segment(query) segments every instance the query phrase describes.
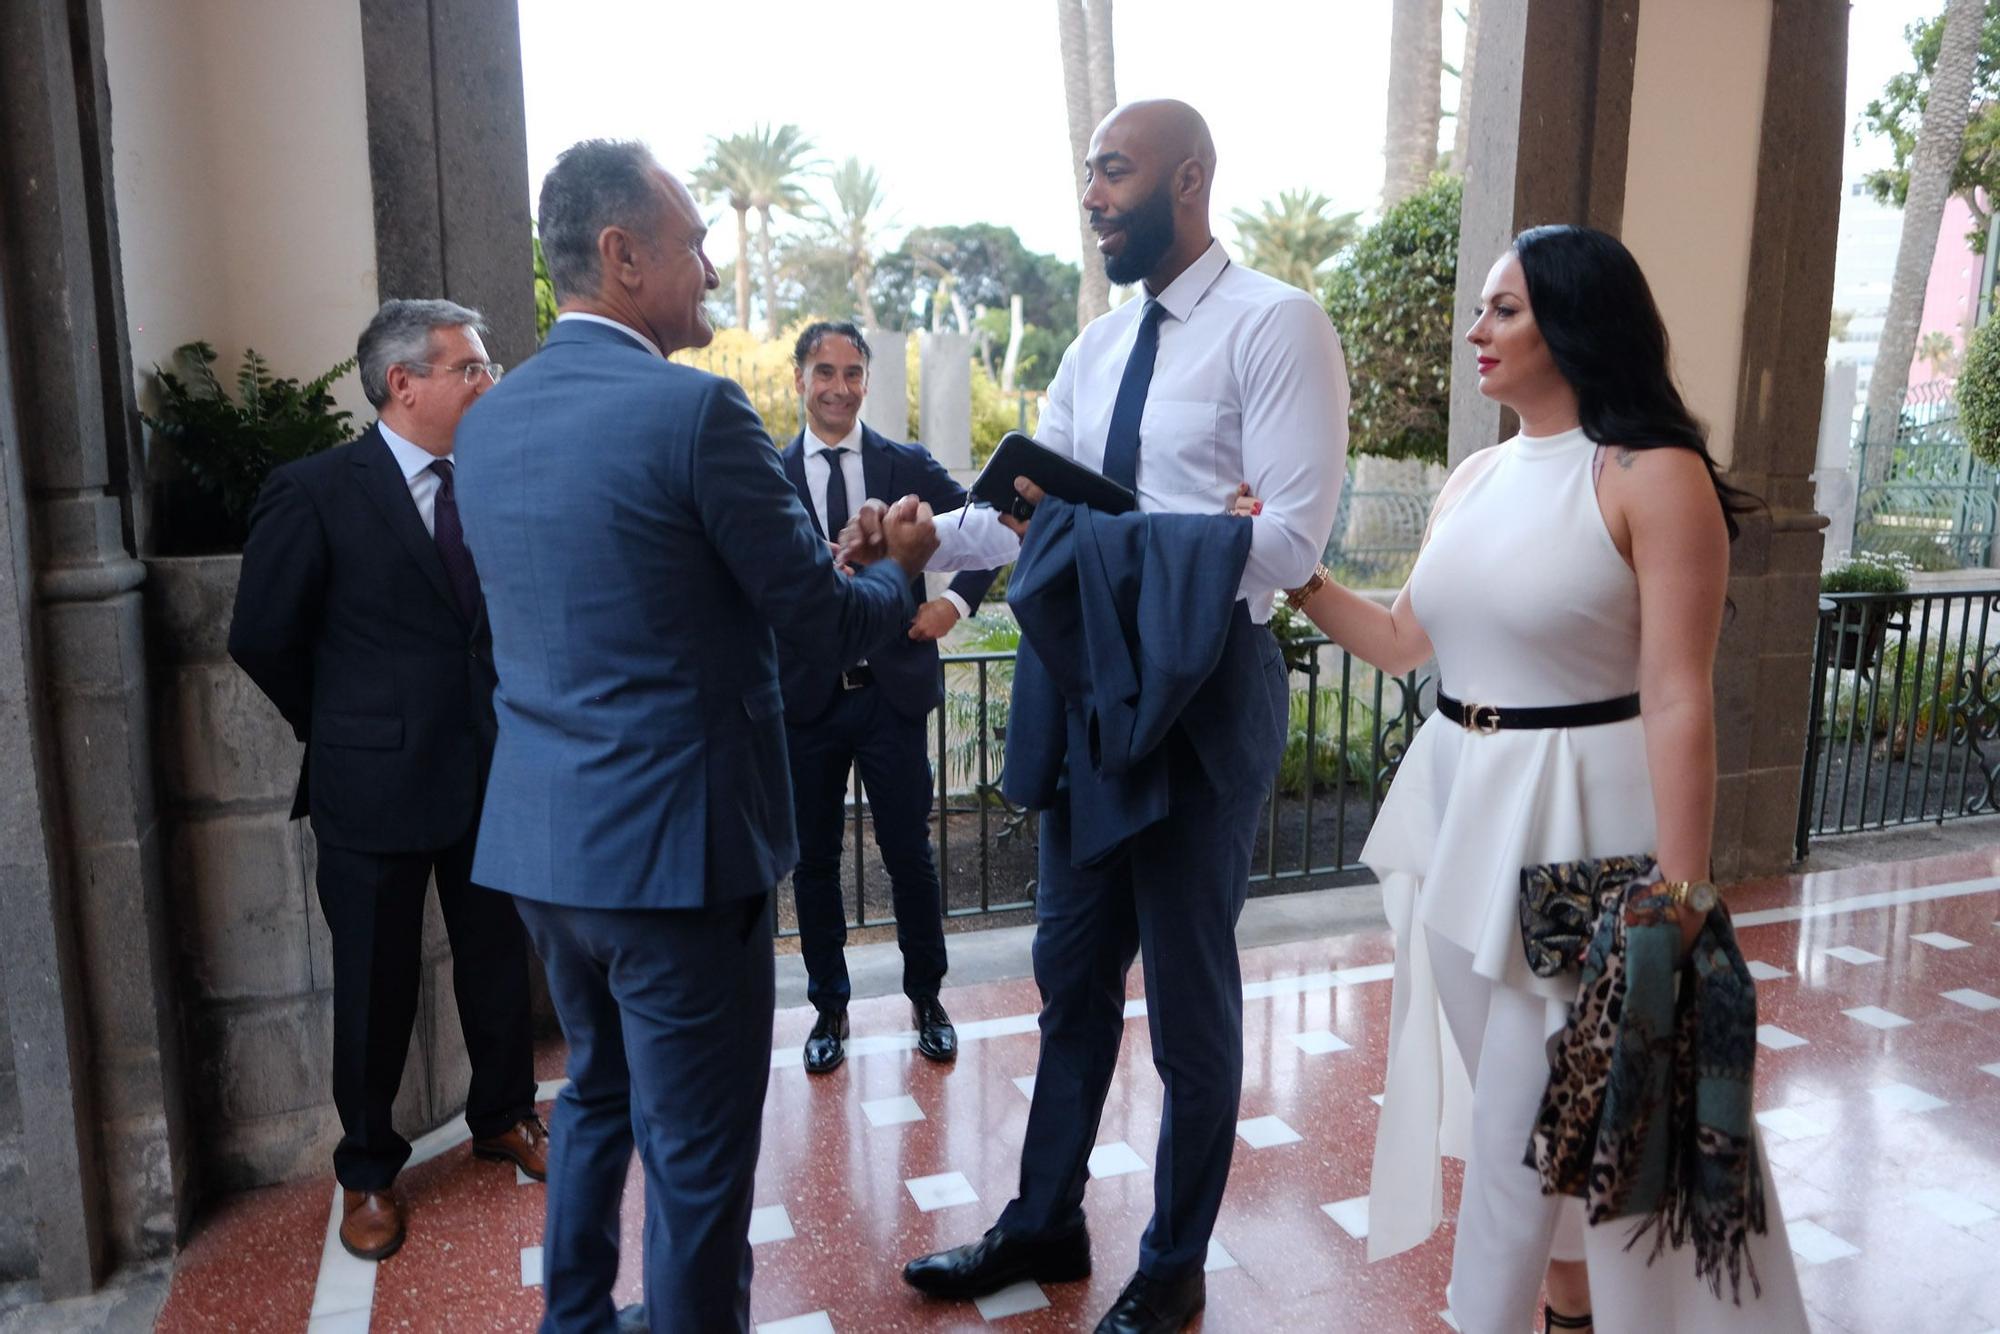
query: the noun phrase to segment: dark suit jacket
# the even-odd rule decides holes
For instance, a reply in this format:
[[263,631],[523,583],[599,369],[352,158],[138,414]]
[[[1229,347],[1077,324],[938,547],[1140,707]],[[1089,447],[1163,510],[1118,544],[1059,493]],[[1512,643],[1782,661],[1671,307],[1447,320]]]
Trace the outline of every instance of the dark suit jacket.
[[684,909],[768,894],[798,860],[775,640],[833,671],[896,636],[913,610],[907,579],[890,561],[844,577],[786,479],[760,419],[735,382],[659,359],[615,327],[575,320],[558,323],[542,349],[469,408],[457,432],[457,498],[468,543],[478,562],[494,643],[499,731],[474,868],[476,882],[532,899],[587,908]]
[[[863,426],[861,455],[866,497],[890,502],[914,493],[940,513],[961,507],[968,500],[966,490],[921,446],[894,442]],[[919,718],[943,702],[943,687],[938,648],[934,641],[911,641],[905,633],[866,655],[877,682],[891,706],[906,717]],[[787,722],[795,726],[811,723],[825,713],[838,689],[837,673],[806,655],[781,652],[781,670]],[[821,523],[812,506],[805,470],[804,431],[782,453],[783,466],[817,531]],[[997,570],[963,570],[949,586],[976,612]],[[922,579],[911,581],[912,596],[919,605],[925,600]],[[850,497],[851,506],[858,509],[863,497]]]
[[1038,509],[1010,582],[1009,601],[1023,630],[1011,700],[1003,789],[1007,798],[1035,810],[1070,802],[1073,859],[1079,867],[1100,860],[1128,838],[1169,815],[1172,796],[1165,743],[1171,729],[1182,730],[1213,788],[1226,792],[1270,783],[1272,758],[1281,754],[1288,713],[1280,651],[1272,634],[1254,625],[1237,594],[1251,540],[1248,522],[1222,515],[1104,514],[1049,497]]
[[473,828],[494,736],[492,653],[484,614],[465,620],[394,455],[373,425],[353,443],[277,468],[265,483],[253,510],[229,639],[230,654],[278,708],[307,747],[293,818],[309,813],[317,838],[331,845],[380,854],[444,849]]

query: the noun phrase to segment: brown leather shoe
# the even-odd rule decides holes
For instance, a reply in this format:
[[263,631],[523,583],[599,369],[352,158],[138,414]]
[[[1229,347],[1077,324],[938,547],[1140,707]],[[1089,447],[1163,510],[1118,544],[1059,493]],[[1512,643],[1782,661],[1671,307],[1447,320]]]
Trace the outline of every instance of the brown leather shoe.
[[531,1114],[500,1135],[474,1140],[472,1152],[474,1156],[481,1159],[510,1161],[534,1181],[546,1181],[548,1139],[546,1130],[538,1117]]
[[391,1191],[367,1191],[343,1190],[343,1216],[339,1231],[340,1242],[349,1253],[364,1260],[377,1261],[388,1258],[399,1249],[406,1236],[401,1204]]

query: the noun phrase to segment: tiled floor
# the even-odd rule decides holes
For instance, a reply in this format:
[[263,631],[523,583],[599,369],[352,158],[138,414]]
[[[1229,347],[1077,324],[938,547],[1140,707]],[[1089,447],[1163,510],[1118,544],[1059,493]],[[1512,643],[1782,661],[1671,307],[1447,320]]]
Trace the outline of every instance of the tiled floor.
[[[2000,883],[1999,851],[1757,883],[1732,893],[1743,946],[1760,980],[1758,1108],[1816,1329],[1838,1334],[1897,1329],[1979,1332],[2000,1328]],[[1088,1195],[1097,1271],[1089,1283],[1008,1289],[977,1304],[926,1304],[898,1281],[901,1258],[976,1237],[1011,1195],[1036,1057],[1033,984],[1023,981],[955,989],[945,998],[962,1035],[958,1065],[940,1069],[915,1055],[900,998],[857,1003],[849,1063],[831,1078],[808,1078],[797,1062],[810,1011],[779,1014],[752,1237],[757,1264],[752,1317],[764,1332],[1088,1328],[1128,1276],[1150,1202],[1160,1088],[1150,1066],[1145,1023],[1128,1023],[1123,1063],[1105,1110]],[[1364,1263],[1367,1179],[1388,1020],[1390,939],[1374,932],[1246,951],[1245,1083],[1234,1169],[1209,1260],[1207,1330],[1441,1330],[1451,1231],[1379,1266]],[[474,1162],[451,1127],[419,1147],[431,1156],[402,1177],[412,1221],[403,1251],[377,1267],[353,1261],[328,1241],[330,1178],[230,1200],[208,1219],[182,1257],[160,1330],[529,1330],[539,1314],[541,1188],[506,1167]],[[626,1198],[624,1300],[636,1299],[640,1194],[635,1172]],[[1455,1207],[1456,1171],[1447,1173],[1447,1208]],[[1145,1013],[1134,972],[1132,1017]]]

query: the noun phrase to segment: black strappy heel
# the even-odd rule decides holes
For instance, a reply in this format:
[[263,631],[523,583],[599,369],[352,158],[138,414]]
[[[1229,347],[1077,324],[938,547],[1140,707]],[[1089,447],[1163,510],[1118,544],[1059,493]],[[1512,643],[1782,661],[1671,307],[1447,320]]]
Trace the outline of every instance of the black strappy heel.
[[1551,1306],[1544,1304],[1544,1334],[1554,1330],[1588,1329],[1593,1327],[1592,1314],[1588,1312],[1578,1315],[1571,1315],[1558,1312]]

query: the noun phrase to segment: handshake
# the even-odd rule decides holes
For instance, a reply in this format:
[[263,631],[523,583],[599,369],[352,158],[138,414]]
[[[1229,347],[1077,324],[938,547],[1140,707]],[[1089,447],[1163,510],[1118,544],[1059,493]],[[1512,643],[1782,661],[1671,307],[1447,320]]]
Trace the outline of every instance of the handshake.
[[940,544],[930,506],[911,494],[891,504],[872,498],[865,502],[841,531],[834,546],[836,563],[851,570],[886,559],[896,562],[911,579],[921,574]]

